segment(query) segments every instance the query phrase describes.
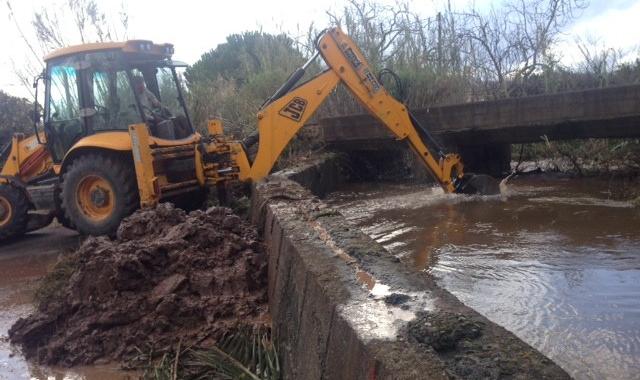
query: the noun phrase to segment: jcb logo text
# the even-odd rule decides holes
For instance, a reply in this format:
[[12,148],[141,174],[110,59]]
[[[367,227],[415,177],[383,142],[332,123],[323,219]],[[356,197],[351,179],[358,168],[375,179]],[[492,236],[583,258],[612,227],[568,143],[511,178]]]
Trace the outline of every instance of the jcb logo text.
[[303,115],[307,105],[307,100],[299,97],[295,97],[278,113],[283,116],[291,119],[295,121],[300,121]]

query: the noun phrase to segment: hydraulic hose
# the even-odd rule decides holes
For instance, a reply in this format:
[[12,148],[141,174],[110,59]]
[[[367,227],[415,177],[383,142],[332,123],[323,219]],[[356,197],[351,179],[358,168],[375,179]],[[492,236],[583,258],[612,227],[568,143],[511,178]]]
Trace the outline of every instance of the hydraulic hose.
[[[436,152],[439,156],[441,158],[445,157],[444,150],[443,148],[431,134],[428,129],[421,125],[411,112],[408,112],[411,121],[414,127],[418,132],[429,149]],[[388,75],[394,79],[398,93],[398,100],[404,103],[405,101],[405,89],[399,76],[392,69],[385,68],[378,73],[377,79],[381,83],[384,76]]]
[[397,94],[396,98],[400,101],[404,103],[406,100],[406,89],[401,80],[399,76],[391,69],[386,68],[379,71],[377,77],[377,78],[380,83],[383,83],[383,78],[387,75],[391,76],[394,80],[395,84],[396,84]]
[[412,113],[408,111],[411,122],[416,129],[429,149],[438,153],[439,158],[444,158],[445,156],[444,149],[424,126],[422,126]]
[[299,81],[305,74],[308,67],[319,55],[319,51],[315,51],[317,52],[301,67],[295,70],[289,77],[281,87],[277,89],[275,93],[267,99],[265,101],[261,106],[261,109],[288,93]]

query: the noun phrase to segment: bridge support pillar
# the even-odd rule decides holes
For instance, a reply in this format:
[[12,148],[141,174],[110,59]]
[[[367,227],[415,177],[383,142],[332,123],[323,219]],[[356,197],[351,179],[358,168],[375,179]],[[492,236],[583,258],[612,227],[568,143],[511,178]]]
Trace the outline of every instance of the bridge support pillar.
[[499,177],[503,176],[511,171],[510,167],[511,157],[511,148],[510,144],[493,144],[491,145],[475,145],[461,146],[454,150],[461,154],[465,167],[465,172],[484,174],[490,175],[494,177]]

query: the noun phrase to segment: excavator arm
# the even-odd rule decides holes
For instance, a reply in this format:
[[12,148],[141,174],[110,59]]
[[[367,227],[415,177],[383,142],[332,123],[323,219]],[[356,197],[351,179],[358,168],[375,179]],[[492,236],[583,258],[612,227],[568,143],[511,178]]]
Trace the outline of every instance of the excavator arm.
[[[217,147],[210,152],[228,151],[237,173],[237,178],[244,181],[260,179],[268,175],[280,155],[290,141],[336,87],[339,83],[343,83],[368,111],[373,115],[400,140],[406,140],[430,173],[447,193],[462,192],[477,192],[475,188],[471,190],[469,176],[465,176],[463,162],[458,154],[445,154],[438,144],[410,113],[405,105],[393,98],[375,77],[363,55],[353,41],[338,28],[331,28],[322,33],[317,40],[318,52],[303,67],[299,68],[275,94],[266,101],[257,114],[258,122],[258,135],[244,144],[236,142],[228,142],[223,138],[221,129],[210,123],[210,134],[217,136]],[[306,69],[319,54],[324,60],[328,69],[302,84],[295,86],[305,73]],[[244,148],[256,142],[259,144],[257,154],[251,163]],[[223,176],[218,176],[213,182],[224,180]],[[493,190],[488,192],[495,193],[498,186],[490,186]],[[204,168],[204,172],[211,173],[215,172]]]

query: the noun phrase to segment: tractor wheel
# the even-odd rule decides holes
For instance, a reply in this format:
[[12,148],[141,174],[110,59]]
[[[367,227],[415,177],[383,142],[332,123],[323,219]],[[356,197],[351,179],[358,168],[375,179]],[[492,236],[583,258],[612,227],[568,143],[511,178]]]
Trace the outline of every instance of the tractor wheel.
[[119,158],[115,155],[89,154],[73,161],[63,176],[62,191],[62,207],[65,217],[81,234],[114,236],[122,219],[130,215],[139,205],[138,193],[133,165],[125,159]]
[[77,230],[76,229],[69,219],[66,216],[63,211],[59,211],[61,212],[59,213],[55,216],[57,221],[64,227],[68,229],[75,230]]
[[64,227],[72,230],[76,230],[75,226],[71,222],[66,216],[62,207],[62,191],[61,186],[58,186],[54,192],[54,196],[56,200],[56,212],[55,217],[58,222]]
[[29,202],[24,192],[14,186],[7,184],[0,184],[0,240],[4,240],[13,237],[20,236],[26,232],[28,221],[28,214]]

